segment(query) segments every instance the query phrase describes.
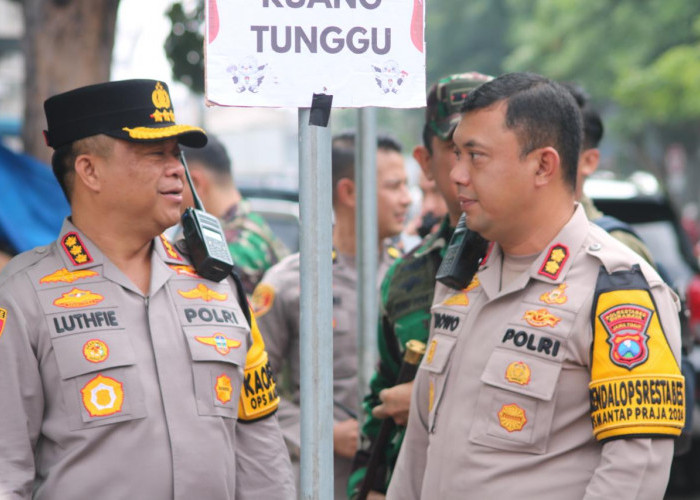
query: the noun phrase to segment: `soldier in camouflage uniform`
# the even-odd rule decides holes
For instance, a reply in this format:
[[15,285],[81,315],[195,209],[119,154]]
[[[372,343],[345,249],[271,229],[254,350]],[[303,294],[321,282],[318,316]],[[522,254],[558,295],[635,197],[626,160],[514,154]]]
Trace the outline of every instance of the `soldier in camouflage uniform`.
[[[343,499],[354,453],[356,452],[359,432],[357,417],[359,406],[357,335],[357,283],[355,219],[356,213],[356,190],[354,180],[354,146],[338,141],[332,151],[333,206],[335,217],[333,232],[333,377],[334,423],[333,430],[334,452],[334,498]],[[286,380],[279,382],[285,388],[280,405],[280,422],[293,465],[298,468],[300,455],[300,362],[300,333],[299,328],[300,302],[300,257],[298,253],[286,258],[267,272],[252,297],[252,304],[270,354],[270,363],[274,372],[286,374]],[[377,163],[377,228],[380,245],[376,277],[377,288],[385,273],[399,253],[397,249],[387,245],[386,239],[398,235],[403,228],[410,200],[404,163],[398,143],[386,137],[378,140]],[[375,296],[364,300],[376,300]]]
[[347,491],[350,498],[356,497],[364,478],[371,445],[378,433],[383,419],[391,416],[399,425],[395,429],[385,452],[382,471],[376,475],[378,479],[371,494],[386,491],[404,434],[412,383],[403,384],[393,387],[398,374],[406,341],[416,339],[424,342],[428,339],[430,312],[435,285],[435,275],[443,257],[446,243],[450,238],[461,213],[454,184],[448,177],[456,159],[453,151],[452,134],[459,120],[459,108],[468,91],[491,78],[478,73],[465,73],[442,78],[428,92],[425,126],[423,132],[423,145],[416,146],[413,155],[427,178],[435,181],[448,206],[448,213],[441,222],[437,231],[427,236],[417,248],[393,264],[382,281],[378,338],[380,358],[379,368],[370,381],[370,393],[364,399],[364,411],[369,415],[362,428],[361,447],[356,454]]
[[[281,240],[276,237],[262,216],[251,211],[250,203],[242,197],[234,182],[231,162],[224,145],[217,139],[209,134],[209,143],[202,149],[184,148],[190,172],[195,188],[207,211],[220,219],[229,249],[246,293],[250,295],[266,270],[288,255],[289,251]],[[190,197],[182,206],[194,206]],[[190,190],[186,189],[189,198]]]

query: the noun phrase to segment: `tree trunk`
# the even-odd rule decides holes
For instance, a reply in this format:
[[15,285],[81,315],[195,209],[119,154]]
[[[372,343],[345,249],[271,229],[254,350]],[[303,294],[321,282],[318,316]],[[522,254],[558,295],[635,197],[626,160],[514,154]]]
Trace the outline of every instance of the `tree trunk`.
[[25,66],[25,109],[22,136],[26,153],[49,163],[52,151],[46,144],[42,132],[46,127],[43,105],[45,99],[52,95],[81,86],[109,80],[112,51],[114,43],[117,13],[119,0],[23,0],[25,29],[24,44]]

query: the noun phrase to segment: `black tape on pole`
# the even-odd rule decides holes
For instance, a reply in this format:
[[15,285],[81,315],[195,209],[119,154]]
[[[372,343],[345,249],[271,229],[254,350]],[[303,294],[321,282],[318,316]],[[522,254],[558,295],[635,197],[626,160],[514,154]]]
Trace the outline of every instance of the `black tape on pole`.
[[329,121],[333,96],[324,94],[317,94],[313,94],[311,109],[310,110],[309,125],[324,127],[327,127]]

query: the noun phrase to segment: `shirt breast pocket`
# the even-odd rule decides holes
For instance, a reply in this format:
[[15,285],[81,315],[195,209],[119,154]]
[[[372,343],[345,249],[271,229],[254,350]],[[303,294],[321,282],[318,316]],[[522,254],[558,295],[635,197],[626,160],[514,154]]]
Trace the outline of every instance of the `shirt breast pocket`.
[[139,376],[134,351],[129,339],[122,331],[108,331],[86,333],[52,338],[52,344],[58,367],[71,430],[83,429],[146,417],[146,410],[143,389]]
[[430,339],[420,369],[428,371],[428,425],[431,433],[433,430],[438,408],[444,391],[447,375],[449,370],[448,363],[454,349],[456,338],[451,336],[436,334]]
[[496,348],[487,363],[481,378],[482,386],[480,390],[476,406],[474,421],[469,437],[471,442],[498,449],[538,454],[546,453],[554,411],[554,395],[562,364],[525,353]]
[[[198,414],[202,416],[217,416],[229,418],[237,418],[239,400],[244,381],[243,373],[247,351],[247,331],[243,329],[219,326],[214,332],[211,327],[184,327],[184,331],[192,358],[194,388]],[[244,383],[255,385],[258,381],[250,380]]]

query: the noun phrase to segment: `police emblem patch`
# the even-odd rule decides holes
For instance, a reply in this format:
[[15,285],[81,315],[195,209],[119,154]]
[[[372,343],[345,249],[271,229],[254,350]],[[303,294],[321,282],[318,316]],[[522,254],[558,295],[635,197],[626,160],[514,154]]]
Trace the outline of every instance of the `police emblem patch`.
[[499,424],[510,433],[511,432],[519,431],[523,429],[527,422],[526,411],[516,404],[511,404],[507,405],[503,405],[498,414]]
[[122,383],[112,378],[99,374],[89,381],[81,390],[83,404],[88,413],[92,417],[100,417],[112,415],[121,411],[123,403],[124,397],[123,387]]
[[526,363],[521,361],[519,361],[510,363],[506,369],[505,377],[507,381],[521,385],[525,385],[529,384],[531,377],[531,372],[530,368]]
[[200,283],[198,286],[193,289],[186,291],[178,290],[178,294],[185,298],[190,299],[201,299],[207,302],[214,300],[221,301],[225,301],[229,295],[220,293],[208,288],[205,284]]
[[104,297],[99,294],[86,290],[82,290],[74,287],[73,289],[65,293],[60,297],[53,301],[53,304],[59,307],[68,308],[77,308],[84,307],[96,304],[104,300]]
[[545,308],[540,308],[542,309],[526,311],[522,318],[529,324],[536,327],[544,327],[546,326],[553,327],[562,320],[552,314]]
[[551,305],[556,304],[563,304],[567,302],[568,298],[565,293],[567,286],[565,283],[561,283],[553,290],[549,292],[543,293],[540,297],[541,301]]
[[3,308],[0,308],[0,336],[2,335],[6,321],[7,315],[7,310]]
[[64,282],[71,283],[79,279],[98,276],[97,272],[90,270],[82,269],[84,270],[68,271],[65,267],[43,277],[39,281],[40,284],[60,282]]
[[86,342],[83,346],[83,355],[89,362],[94,363],[98,363],[106,360],[109,355],[109,351],[108,347],[104,341],[97,339],[91,339]]
[[648,339],[647,331],[652,317],[653,311],[637,304],[622,304],[610,308],[600,314],[599,318],[608,334],[607,342],[610,346],[610,358],[614,364],[631,369],[644,363],[649,356],[647,343]]
[[86,264],[92,262],[92,259],[77,233],[73,232],[69,232],[62,238],[61,243],[62,247],[73,264],[77,266]]
[[219,333],[215,333],[211,336],[207,337],[199,336],[195,336],[195,340],[203,344],[213,346],[218,353],[225,355],[229,353],[232,348],[237,348],[241,346],[241,342],[236,340],[230,339]]
[[251,300],[251,305],[256,316],[260,317],[269,311],[273,304],[275,295],[275,289],[271,286],[265,283],[260,283],[254,290]]
[[216,398],[223,404],[228,403],[232,398],[232,394],[233,390],[230,377],[224,374],[217,377],[215,386]]
[[548,256],[537,273],[553,280],[557,279],[569,256],[569,250],[564,244],[557,243],[550,248]]

